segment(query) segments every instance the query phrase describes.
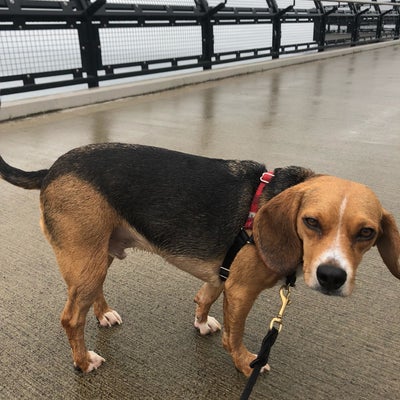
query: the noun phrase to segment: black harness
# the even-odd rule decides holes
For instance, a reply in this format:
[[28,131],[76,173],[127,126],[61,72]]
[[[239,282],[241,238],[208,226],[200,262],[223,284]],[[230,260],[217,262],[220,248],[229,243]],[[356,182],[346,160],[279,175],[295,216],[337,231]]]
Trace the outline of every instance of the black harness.
[[226,281],[229,275],[231,265],[239,251],[247,244],[251,244],[254,245],[254,241],[253,236],[248,235],[244,228],[241,228],[240,232],[236,237],[234,242],[228,251],[220,268],[219,274],[221,281]]

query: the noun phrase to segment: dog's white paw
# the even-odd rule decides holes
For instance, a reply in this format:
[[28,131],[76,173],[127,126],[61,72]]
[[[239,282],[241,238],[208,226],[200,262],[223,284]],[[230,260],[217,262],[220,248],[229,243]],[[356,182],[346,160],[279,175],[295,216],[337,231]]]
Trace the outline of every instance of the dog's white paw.
[[207,335],[211,333],[214,333],[220,330],[221,330],[221,324],[213,317],[208,316],[207,318],[207,322],[201,323],[198,322],[197,318],[195,318],[195,320],[194,325],[196,329],[198,329],[201,335]]
[[[105,360],[104,358],[100,356],[96,353],[92,351],[88,351],[89,359],[90,362],[88,367],[84,372],[88,373],[100,367]],[[77,367],[76,363],[75,362],[74,365],[76,369]]]
[[[267,363],[266,365],[261,368],[260,373],[261,374],[268,372],[270,372],[271,368],[269,364]],[[258,358],[257,357],[256,353],[255,355],[254,353],[254,359]]]
[[260,371],[261,375],[263,373],[270,372],[271,368],[269,364],[266,364]]
[[99,321],[100,326],[105,327],[109,327],[122,324],[122,319],[120,315],[114,310],[113,310],[106,312],[103,316]]

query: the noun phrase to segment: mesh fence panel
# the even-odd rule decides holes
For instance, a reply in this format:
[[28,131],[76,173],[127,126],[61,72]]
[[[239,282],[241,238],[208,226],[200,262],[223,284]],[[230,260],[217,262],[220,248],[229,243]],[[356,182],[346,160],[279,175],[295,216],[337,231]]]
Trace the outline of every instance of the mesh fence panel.
[[305,0],[296,0],[294,3],[294,0],[276,0],[278,7],[282,9],[294,4],[295,2],[294,8],[297,9],[306,9],[310,8],[315,7],[313,1]]
[[162,5],[189,6],[194,6],[195,4],[194,0],[107,0],[107,3],[120,4],[138,4],[143,5],[141,4],[156,5]]
[[[240,7],[261,8],[268,8],[268,4],[267,4],[266,0],[227,0],[226,7]],[[224,1],[221,0],[209,0],[208,2],[210,6],[215,6],[220,3]]]
[[5,31],[0,31],[0,76],[5,76],[35,73],[82,68],[79,46],[78,34],[76,30],[70,30],[58,29],[56,30],[33,30],[17,31],[13,30]]
[[292,24],[286,23],[288,24],[282,24],[282,34],[281,45],[292,45],[302,43],[314,42],[313,36],[314,34],[314,23],[300,23]]
[[201,26],[180,26],[178,27],[154,27],[122,28],[113,28],[99,29],[102,52],[102,61],[103,65],[114,64],[120,64],[147,61],[170,58],[175,58],[191,56],[200,56],[202,52]]
[[[266,0],[227,0],[226,7],[240,7],[261,8],[268,8],[268,4]],[[276,0],[278,7],[283,9],[293,4],[295,9],[306,9],[315,8],[315,3],[311,0]],[[208,2],[210,6],[215,6],[221,2],[221,0],[209,0]]]
[[214,28],[214,48],[216,53],[240,50],[245,50],[270,47],[272,44],[272,26],[269,24],[255,24],[253,25],[216,25]]

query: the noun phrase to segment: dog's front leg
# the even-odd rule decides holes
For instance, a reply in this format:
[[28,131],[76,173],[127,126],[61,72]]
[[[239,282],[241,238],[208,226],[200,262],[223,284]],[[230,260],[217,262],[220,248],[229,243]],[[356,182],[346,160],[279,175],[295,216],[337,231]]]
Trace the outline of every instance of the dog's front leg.
[[256,299],[262,290],[275,285],[279,278],[276,274],[268,270],[260,260],[254,246],[246,246],[239,254],[232,265],[230,275],[228,279],[225,283],[224,296],[224,323],[223,344],[226,350],[230,352],[237,369],[247,376],[251,374],[252,370],[250,364],[256,357],[256,355],[248,351],[243,342],[243,337],[245,326],[245,322],[248,314]]
[[226,350],[230,352],[236,368],[248,377],[251,373],[250,363],[256,358],[256,355],[248,351],[243,342],[243,336],[245,327],[245,323],[247,316],[259,293],[248,290],[235,283],[226,286],[224,293],[224,321],[223,344]]

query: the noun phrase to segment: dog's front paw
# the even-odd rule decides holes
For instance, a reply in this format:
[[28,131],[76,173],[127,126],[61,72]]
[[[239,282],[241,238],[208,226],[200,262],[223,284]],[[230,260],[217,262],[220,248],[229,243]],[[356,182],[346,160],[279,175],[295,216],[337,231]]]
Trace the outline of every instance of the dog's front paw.
[[270,372],[271,368],[269,364],[266,364],[265,366],[261,368],[260,373],[263,373]]
[[74,363],[74,367],[78,370],[88,373],[100,367],[105,360],[104,358],[100,356],[96,353],[92,351],[88,351],[87,354],[87,359],[85,363],[85,367],[80,367],[75,361]]
[[208,316],[206,322],[200,323],[195,317],[195,320],[194,325],[196,329],[198,329],[201,335],[207,335],[211,333],[214,333],[221,330],[221,324],[213,317]]
[[[250,365],[257,357],[255,354],[249,353],[248,354],[243,356],[234,358],[235,365],[238,370],[248,377],[252,374],[253,370],[254,369],[250,367]],[[267,364],[261,368],[260,373],[261,374],[271,371],[271,367]]]
[[114,310],[109,310],[111,311],[106,312],[102,317],[98,319],[100,326],[105,327],[109,327],[122,324],[122,319],[120,315]]

